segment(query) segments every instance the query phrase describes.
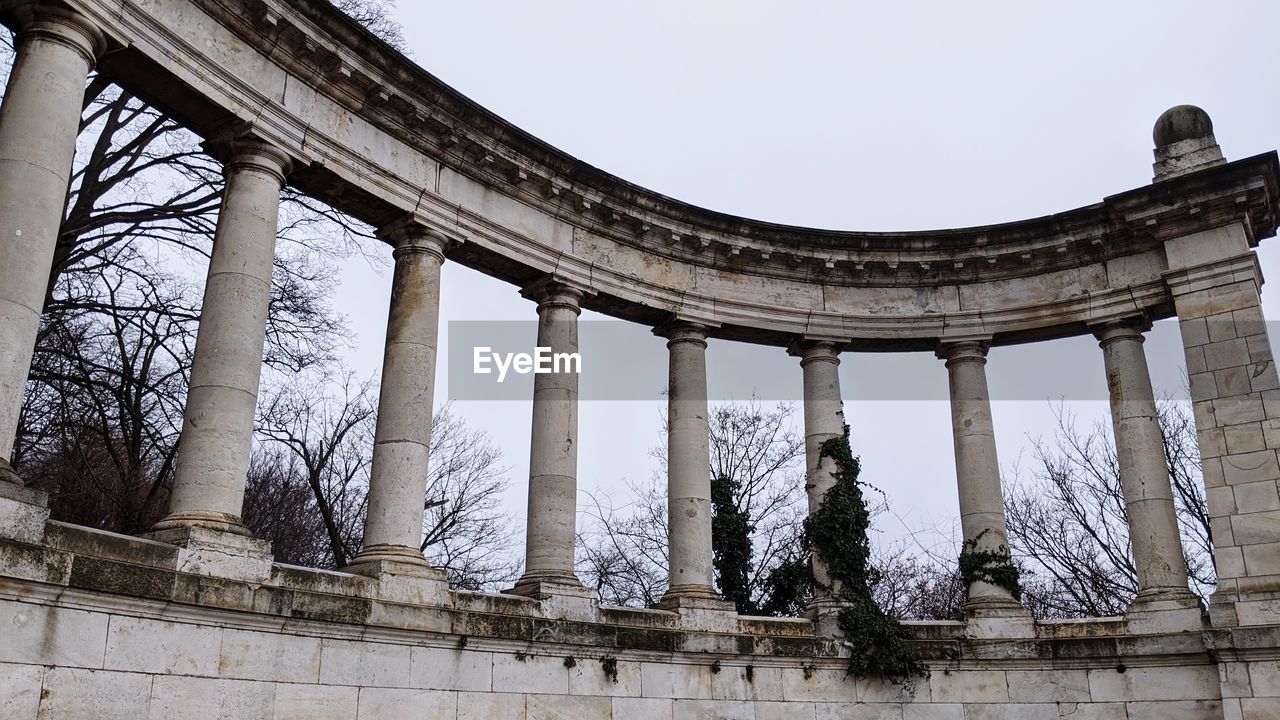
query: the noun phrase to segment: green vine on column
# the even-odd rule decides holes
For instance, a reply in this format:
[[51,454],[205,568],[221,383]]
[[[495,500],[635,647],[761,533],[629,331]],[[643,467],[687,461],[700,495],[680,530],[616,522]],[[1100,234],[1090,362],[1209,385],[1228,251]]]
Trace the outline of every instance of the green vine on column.
[[880,677],[895,683],[904,683],[927,674],[927,666],[920,660],[910,632],[897,620],[887,615],[872,597],[872,589],[880,579],[879,573],[872,565],[869,537],[871,515],[859,480],[860,462],[852,454],[849,438],[849,427],[845,424],[842,436],[830,438],[822,444],[819,459],[829,458],[834,462],[833,485],[824,495],[819,507],[805,520],[805,535],[814,552],[827,568],[831,584],[823,588],[838,605],[837,624],[850,651],[848,674],[860,677]]
[[994,549],[979,550],[977,546],[979,541],[990,529],[985,529],[975,537],[964,542],[959,558],[959,571],[965,587],[979,581],[1003,588],[1011,593],[1014,598],[1020,600],[1022,595],[1022,589],[1020,583],[1020,572],[1013,562],[1011,554],[1007,546],[1003,544]]

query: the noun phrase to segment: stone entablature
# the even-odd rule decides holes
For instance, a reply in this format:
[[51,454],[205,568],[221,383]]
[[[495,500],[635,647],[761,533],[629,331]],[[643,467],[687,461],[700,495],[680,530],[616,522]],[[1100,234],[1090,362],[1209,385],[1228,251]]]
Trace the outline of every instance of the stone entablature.
[[592,291],[583,307],[653,325],[672,314],[709,323],[717,336],[786,346],[796,334],[854,340],[857,347],[928,350],[939,337],[980,332],[1001,343],[1087,333],[1086,325],[1140,312],[1155,320],[1172,315],[1172,304],[1160,274],[1167,268],[1164,240],[1236,222],[1245,227],[1251,244],[1274,233],[1280,170],[1274,153],[1229,163],[1109,197],[1096,204],[1051,216],[992,226],[919,232],[839,232],[778,225],[703,210],[637,187],[556,150],[483,109],[400,56],[320,0],[293,2],[187,0],[159,3],[67,0],[100,25],[118,47],[103,58],[103,67],[210,139],[246,127],[296,158],[291,183],[378,227],[406,215],[463,242],[448,257],[521,285],[550,272]]

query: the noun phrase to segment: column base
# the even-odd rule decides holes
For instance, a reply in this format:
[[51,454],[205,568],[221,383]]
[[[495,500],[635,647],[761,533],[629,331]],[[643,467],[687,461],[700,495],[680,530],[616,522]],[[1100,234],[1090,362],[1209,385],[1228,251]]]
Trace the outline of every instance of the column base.
[[200,525],[180,525],[162,528],[163,522],[154,530],[143,537],[179,547],[175,569],[181,572],[253,582],[268,580],[272,575],[273,558],[269,541],[254,538],[240,525],[243,532],[231,532]]
[[813,599],[806,607],[803,616],[813,623],[815,635],[825,637],[842,637],[838,619],[839,611],[846,606],[833,598],[826,597]]
[[[40,544],[43,540],[46,523],[50,516],[47,493],[25,487],[19,482],[9,482],[0,477],[0,539],[10,540],[32,544]],[[0,472],[6,469],[12,473],[6,461],[0,460]]]
[[659,609],[677,612],[680,617],[680,626],[686,629],[717,632],[739,632],[739,626],[737,609],[733,603],[725,600],[710,587],[698,585],[677,585],[670,588],[656,606]]
[[386,545],[376,545],[363,549],[342,571],[374,578],[378,581],[378,592],[380,599],[397,603],[436,606],[449,606],[450,600],[447,572],[432,566],[415,548]]
[[152,529],[153,533],[169,531],[177,531],[189,528],[200,528],[227,535],[235,535],[252,538],[252,533],[243,523],[239,517],[223,513],[194,511],[196,512],[186,512],[172,513],[161,520]]
[[965,606],[965,637],[982,639],[1035,638],[1037,633],[1035,621],[1028,609],[1012,598],[976,598],[967,602]]
[[595,591],[582,585],[578,578],[572,574],[554,573],[525,573],[513,587],[503,591],[507,593],[532,598],[538,601],[545,616],[549,618],[584,621],[598,621],[599,605]]
[[1207,624],[1207,614],[1199,597],[1185,589],[1171,588],[1140,593],[1130,605],[1125,614],[1126,628],[1131,634],[1160,634],[1203,630]]

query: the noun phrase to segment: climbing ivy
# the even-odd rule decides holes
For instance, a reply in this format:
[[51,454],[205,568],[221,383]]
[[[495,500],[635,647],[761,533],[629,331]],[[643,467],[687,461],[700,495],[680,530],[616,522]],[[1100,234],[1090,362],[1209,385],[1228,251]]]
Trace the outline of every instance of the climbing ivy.
[[1013,561],[1008,547],[1003,544],[992,550],[979,550],[977,546],[979,541],[990,530],[984,530],[976,536],[964,542],[959,558],[959,572],[965,587],[969,587],[974,582],[980,581],[1006,589],[1017,599],[1021,599],[1020,573]]
[[726,475],[719,475],[711,480],[713,566],[720,591],[725,600],[732,602],[740,614],[755,614],[758,610],[752,601],[749,584],[753,552],[751,534],[754,529],[748,512],[739,508],[734,500],[741,490],[741,481]]
[[881,577],[870,561],[871,550],[868,535],[872,518],[859,480],[860,462],[852,455],[847,424],[842,435],[828,439],[821,446],[820,459],[830,458],[836,467],[832,474],[835,483],[825,493],[819,506],[805,521],[805,535],[814,552],[827,568],[831,586],[823,587],[838,604],[837,624],[851,651],[848,674],[861,677],[881,677],[898,684],[926,675],[927,669],[911,643],[912,636],[902,624],[887,615],[873,599],[872,589]]

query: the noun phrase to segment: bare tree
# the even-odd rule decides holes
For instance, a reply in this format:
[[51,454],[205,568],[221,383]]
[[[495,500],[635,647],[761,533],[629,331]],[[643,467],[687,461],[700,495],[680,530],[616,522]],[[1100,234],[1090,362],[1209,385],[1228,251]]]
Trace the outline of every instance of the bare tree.
[[[785,403],[765,409],[755,400],[743,403],[726,403],[712,408],[710,420],[710,478],[732,478],[732,506],[746,517],[750,528],[751,564],[747,571],[744,610],[754,611],[767,603],[770,573],[784,563],[795,563],[801,549],[805,504],[803,472],[804,442],[791,428],[794,407]],[[587,509],[578,545],[581,549],[578,565],[582,577],[597,587],[602,601],[617,605],[646,606],[658,602],[667,585],[667,546],[666,445],[652,450],[660,468],[644,483],[627,483],[633,498],[628,504],[616,507],[608,496],[593,497]]]
[[371,381],[356,384],[349,375],[340,383],[292,381],[282,386],[260,406],[257,433],[288,451],[312,493],[316,511],[325,534],[328,553],[324,567],[344,567],[359,552],[367,506],[367,488],[376,412]]
[[307,482],[295,454],[278,444],[263,444],[254,448],[247,477],[242,519],[257,537],[268,539],[276,562],[308,567],[331,567],[333,562],[328,540],[312,489]]
[[502,495],[509,486],[509,468],[502,464],[502,454],[484,431],[471,428],[446,404],[434,412],[430,443],[430,474],[427,485],[422,550],[433,565],[445,570],[453,587],[471,590],[496,590],[508,585],[518,577],[521,566],[518,554],[514,552],[520,529],[502,509]]
[[[280,385],[261,403],[258,422],[259,447],[255,453],[254,474],[246,489],[245,523],[259,535],[281,545],[275,555],[281,562],[311,562],[322,567],[341,568],[359,552],[366,510],[376,422],[376,387],[369,381],[356,383],[349,375],[339,382],[303,375]],[[470,590],[496,589],[518,577],[519,563],[512,551],[519,530],[502,510],[501,499],[510,481],[500,453],[485,432],[469,427],[445,405],[434,414],[429,451],[430,467],[423,510],[422,552],[432,564],[447,571],[452,586]],[[310,494],[306,503],[289,505],[282,499],[295,497],[301,487]]]
[[[1110,427],[1099,421],[1088,431],[1079,430],[1073,416],[1057,408],[1058,431],[1052,443],[1036,441],[1034,452],[1036,471],[1011,483],[1006,501],[1011,547],[1024,571],[1025,598],[1037,615],[1047,617],[1105,616],[1122,614],[1139,589],[1130,546],[1126,509]],[[1166,399],[1159,402],[1159,416],[1192,590],[1206,598],[1214,586],[1213,549],[1194,424],[1187,405]]]

